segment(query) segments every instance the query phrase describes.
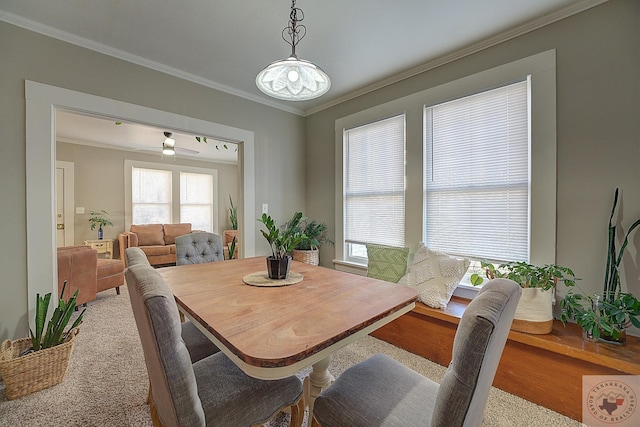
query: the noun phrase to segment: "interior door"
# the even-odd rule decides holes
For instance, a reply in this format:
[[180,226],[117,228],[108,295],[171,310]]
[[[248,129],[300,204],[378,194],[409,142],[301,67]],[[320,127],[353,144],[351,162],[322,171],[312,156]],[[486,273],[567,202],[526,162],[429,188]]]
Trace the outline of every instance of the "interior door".
[[55,197],[56,201],[56,211],[55,215],[56,233],[56,246],[59,247],[74,245],[74,164],[70,162],[57,161],[56,166],[55,183],[56,193]]

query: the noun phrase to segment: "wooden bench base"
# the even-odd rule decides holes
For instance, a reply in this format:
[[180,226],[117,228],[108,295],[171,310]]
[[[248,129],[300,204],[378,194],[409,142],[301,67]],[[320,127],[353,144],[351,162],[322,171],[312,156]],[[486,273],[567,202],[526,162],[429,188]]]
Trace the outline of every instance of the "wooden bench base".
[[[534,335],[511,331],[500,362],[493,385],[503,390],[577,420],[582,420],[582,375],[640,375],[640,338],[628,336],[626,345],[584,342],[581,335],[581,328],[574,324],[563,326],[561,322],[554,321],[552,333],[543,335]],[[460,318],[470,300],[453,297],[446,310],[433,309],[420,303],[410,312],[374,332],[370,335],[447,367],[451,359],[453,339]]]

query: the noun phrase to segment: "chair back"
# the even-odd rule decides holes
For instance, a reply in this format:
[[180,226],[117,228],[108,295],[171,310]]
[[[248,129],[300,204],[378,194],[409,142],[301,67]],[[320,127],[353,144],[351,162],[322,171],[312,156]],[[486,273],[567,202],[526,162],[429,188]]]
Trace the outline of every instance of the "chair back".
[[176,265],[184,265],[220,261],[224,260],[222,240],[220,236],[212,233],[204,232],[196,232],[176,237]]
[[453,343],[452,360],[440,384],[432,417],[432,426],[481,426],[487,399],[507,338],[521,293],[521,287],[513,281],[499,278],[491,280],[484,285],[476,298],[468,305],[459,323]]
[[181,426],[206,426],[204,411],[200,400],[195,376],[188,351],[181,337],[181,328],[178,311],[175,300],[169,288],[159,274],[151,266],[138,265],[127,268],[126,276],[132,307],[142,345],[150,382],[153,406],[160,421],[164,427]]
[[149,260],[143,250],[138,247],[130,247],[125,249],[126,262],[127,266],[142,265],[150,266]]

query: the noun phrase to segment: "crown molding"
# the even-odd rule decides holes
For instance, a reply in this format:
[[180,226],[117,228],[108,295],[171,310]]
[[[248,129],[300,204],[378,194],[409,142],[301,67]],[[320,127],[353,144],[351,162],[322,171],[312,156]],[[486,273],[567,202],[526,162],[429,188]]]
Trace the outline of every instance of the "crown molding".
[[393,84],[460,59],[525,34],[574,15],[604,3],[610,0],[583,0],[559,10],[511,29],[449,54],[435,59],[401,73],[349,93],[324,104],[305,110],[305,117]]

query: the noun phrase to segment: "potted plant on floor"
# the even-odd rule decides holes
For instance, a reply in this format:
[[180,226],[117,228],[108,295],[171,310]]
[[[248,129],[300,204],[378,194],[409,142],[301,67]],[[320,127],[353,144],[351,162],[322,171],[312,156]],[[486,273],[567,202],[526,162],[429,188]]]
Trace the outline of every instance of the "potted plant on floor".
[[[576,279],[572,270],[566,267],[555,265],[536,266],[525,262],[510,262],[501,264],[496,268],[494,264],[484,261],[480,264],[485,270],[486,277],[490,279],[497,278],[506,278],[516,282],[522,287],[522,294],[515,313],[511,329],[515,331],[537,334],[546,334],[551,332],[553,325],[553,303],[555,292],[555,288],[558,282],[563,282],[568,286],[574,286]],[[481,284],[484,280],[477,274],[473,274],[470,281],[475,285]]]
[[52,293],[47,293],[43,299],[38,293],[36,299],[35,334],[30,328],[30,338],[19,339],[14,341],[4,340],[0,346],[0,372],[5,383],[7,398],[10,400],[19,398],[62,382],[66,376],[69,360],[73,349],[74,339],[78,332],[78,327],[82,322],[83,310],[69,329],[65,330],[75,310],[78,289],[66,303],[62,298],[66,284],[65,280],[58,305],[44,330],[45,322]]
[[98,239],[101,240],[103,239],[103,231],[102,227],[113,226],[113,225],[109,218],[108,213],[104,210],[99,211],[90,211],[90,215],[89,219],[90,229],[92,231],[98,227]]
[[622,244],[618,252],[616,245],[616,236],[617,226],[613,223],[620,189],[616,188],[608,228],[608,243],[605,276],[602,293],[588,295],[576,285],[581,293],[574,293],[571,287],[561,302],[561,320],[565,323],[572,319],[583,328],[583,336],[585,340],[590,341],[602,340],[608,342],[622,344],[626,341],[626,334],[625,329],[631,325],[640,328],[640,302],[636,297],[629,293],[622,292],[620,273],[620,267],[624,252],[628,244],[629,235],[640,225],[640,219],[636,220],[631,226],[625,235]]
[[237,207],[234,203],[230,194],[229,197],[230,204],[229,211],[229,216],[230,228],[223,231],[224,245],[228,255],[227,258],[232,259],[237,258],[237,243],[238,226]]
[[304,217],[297,229],[306,236],[294,247],[292,255],[294,260],[303,262],[314,265],[319,265],[319,250],[323,243],[329,244],[333,246],[334,242],[328,238],[327,225],[324,223],[319,223],[314,220],[308,220],[308,219]]
[[274,220],[267,214],[262,214],[262,216],[258,221],[264,224],[267,230],[260,230],[262,234],[269,243],[273,255],[267,257],[267,265],[268,277],[272,279],[286,279],[288,275],[291,258],[290,254],[295,246],[306,236],[296,229],[303,217],[301,212],[296,212],[290,220],[281,227],[278,227]]

